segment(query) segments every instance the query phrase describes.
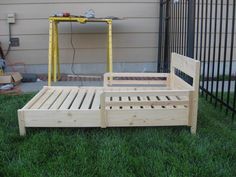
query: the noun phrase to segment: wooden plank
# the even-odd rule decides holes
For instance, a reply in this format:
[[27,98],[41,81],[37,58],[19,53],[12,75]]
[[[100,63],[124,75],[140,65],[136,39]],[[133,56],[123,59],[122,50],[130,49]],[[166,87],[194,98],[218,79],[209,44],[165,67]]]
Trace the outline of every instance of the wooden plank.
[[41,98],[42,95],[45,94],[45,93],[48,89],[48,87],[44,86],[42,90],[37,93],[26,105],[22,108],[22,110],[25,109],[29,109],[33,106],[32,105],[36,104],[34,103],[37,102],[39,98]]
[[84,110],[26,110],[25,112],[24,110],[25,118],[25,126],[28,127],[100,127],[100,111],[98,110],[88,110],[90,111]]
[[[177,100],[177,97],[176,100],[169,100],[168,101],[164,96],[162,100],[158,100],[152,101],[148,100],[147,97],[140,97],[140,101],[128,101],[130,100],[125,101],[113,100],[115,101],[106,102],[106,106],[113,106],[111,107],[120,106],[143,106],[149,108],[150,108],[150,106],[160,106],[183,105],[188,105],[189,101],[187,100]],[[126,97],[125,97],[125,98],[129,99]],[[165,98],[165,100],[163,99]]]
[[53,104],[50,108],[51,109],[59,109],[59,108],[63,103],[64,101],[67,97],[71,90],[72,89],[64,89],[60,95]]
[[84,97],[87,91],[86,88],[83,88],[79,89],[78,93],[72,104],[70,108],[71,110],[78,109],[79,109],[79,108]]
[[[138,95],[134,96],[130,96],[130,100],[133,102],[139,102],[137,96]],[[140,106],[132,106],[132,109],[141,109]]]
[[184,108],[184,104],[188,105],[189,103],[189,101],[187,100],[178,100],[176,96],[169,96],[169,97],[173,103],[173,101],[181,102],[181,104],[173,104],[174,106],[174,108]]
[[141,90],[143,91],[137,90],[138,91],[131,90],[125,91],[121,90],[119,91],[105,91],[106,96],[158,96],[156,95],[161,96],[173,96],[177,95],[182,96],[187,96],[189,95],[189,91],[187,90]]
[[110,109],[115,110],[119,110],[120,108],[120,106],[119,106],[121,103],[121,101],[119,101],[119,97],[112,97],[112,101],[108,102],[111,103],[115,102],[118,103],[118,106],[114,106],[116,105],[112,106],[112,108]]
[[94,96],[94,91],[96,91],[92,88],[89,88],[82,104],[80,108],[82,110],[84,110],[89,109],[90,105],[92,105],[93,98]]
[[194,87],[189,84],[179,77],[175,75],[173,75],[173,82],[172,80],[173,84],[173,87],[171,88],[176,89],[182,90],[183,89],[190,90],[190,91],[194,90]]
[[[159,101],[156,96],[149,96],[151,102],[153,102],[158,103]],[[161,107],[159,104],[159,106],[155,104],[153,104],[153,108],[158,109],[162,108]]]
[[[159,95],[157,96],[161,99],[159,100],[162,101],[169,102],[169,101],[166,96],[159,96]],[[173,106],[166,105],[162,105],[162,108],[168,108],[166,109],[173,108]]]
[[20,136],[22,136],[26,135],[25,121],[24,114],[23,110],[18,110],[18,118],[19,130]]
[[97,90],[96,89],[94,98],[91,109],[96,110],[94,109],[99,109],[100,105],[100,98],[102,92],[104,92],[100,89],[101,90]]
[[126,127],[129,126],[171,126],[184,125],[188,125],[188,109],[177,109],[171,108],[173,109],[151,109],[125,110],[107,110],[108,122],[109,127],[113,127],[122,126]]
[[111,85],[166,85],[167,83],[167,81],[165,80],[116,80],[112,79],[114,80],[110,81]]
[[112,77],[110,76],[115,77],[168,77],[169,75],[169,73],[106,73],[105,72],[104,77]]
[[151,105],[149,100],[148,102],[147,96],[141,96],[140,99],[141,102],[144,103],[145,106],[142,107],[145,109],[151,109]]
[[55,90],[51,87],[49,88],[51,89],[49,89],[42,95],[41,96],[31,107],[30,109],[39,109],[44,102],[52,95]]
[[48,100],[44,102],[44,104],[39,108],[42,109],[49,109],[50,107],[60,95],[62,91],[61,89],[55,89],[54,93],[52,94]]
[[75,89],[72,89],[68,96],[61,106],[60,105],[60,110],[67,109],[71,106],[74,100],[77,95],[79,89],[77,88],[73,88]]
[[195,74],[197,69],[198,69],[198,65],[200,64],[199,61],[193,59],[176,53],[172,53],[171,58],[171,67],[176,68],[188,75],[192,77],[193,78],[197,77],[196,76]]

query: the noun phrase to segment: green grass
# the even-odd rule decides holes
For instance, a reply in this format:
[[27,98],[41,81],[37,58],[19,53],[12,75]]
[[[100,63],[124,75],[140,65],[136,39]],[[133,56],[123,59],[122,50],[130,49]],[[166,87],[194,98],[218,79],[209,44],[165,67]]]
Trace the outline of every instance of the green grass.
[[102,129],[98,128],[74,129],[27,129],[27,137],[19,137],[16,110],[24,105],[34,94],[14,96],[0,96],[0,177],[11,177],[20,176],[27,177],[31,176],[40,177],[47,177],[96,176],[149,176],[197,176],[201,177],[236,176],[236,131],[231,129],[231,120],[224,113],[219,111],[202,99],[200,99],[200,103],[198,127],[198,133],[195,137],[189,133],[189,128],[179,127],[135,128],[114,128]]

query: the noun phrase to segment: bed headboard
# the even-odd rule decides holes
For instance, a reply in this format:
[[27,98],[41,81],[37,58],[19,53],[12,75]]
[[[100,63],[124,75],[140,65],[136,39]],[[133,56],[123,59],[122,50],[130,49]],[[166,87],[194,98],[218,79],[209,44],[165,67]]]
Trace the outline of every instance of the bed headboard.
[[171,56],[171,88],[176,89],[189,89],[198,90],[199,84],[200,64],[200,62],[191,58],[181,55],[180,55],[176,53],[172,53]]

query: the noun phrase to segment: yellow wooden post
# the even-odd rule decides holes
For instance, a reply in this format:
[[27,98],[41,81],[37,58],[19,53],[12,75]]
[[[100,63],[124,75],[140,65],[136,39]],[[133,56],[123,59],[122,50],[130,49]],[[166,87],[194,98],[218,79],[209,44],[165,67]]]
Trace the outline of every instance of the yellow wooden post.
[[59,53],[59,48],[58,35],[59,37],[58,30],[58,21],[55,25],[56,40],[56,54],[57,58],[56,56],[57,62],[57,80],[60,80],[60,68]]
[[51,86],[51,80],[52,74],[51,76],[52,70],[52,66],[53,50],[53,20],[50,19],[49,24],[49,42],[48,57],[48,86]]
[[112,57],[113,53],[112,55],[112,20],[108,20],[108,51],[107,66],[107,70],[108,72],[112,72],[113,70],[113,63],[112,59],[113,61]]
[[53,26],[53,79],[55,83],[57,80],[58,64],[59,64],[58,61],[58,32],[57,23],[59,22],[54,21]]

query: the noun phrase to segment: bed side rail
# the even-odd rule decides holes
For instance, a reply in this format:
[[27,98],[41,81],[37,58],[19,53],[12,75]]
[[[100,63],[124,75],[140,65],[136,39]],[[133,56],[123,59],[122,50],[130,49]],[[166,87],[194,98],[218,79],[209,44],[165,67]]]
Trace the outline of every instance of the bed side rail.
[[122,86],[142,85],[164,85],[168,86],[169,82],[169,73],[105,73],[104,76],[104,87],[115,86],[117,85]]
[[176,53],[172,53],[171,58],[171,87],[174,89],[185,89],[198,90],[199,84],[200,64],[200,62],[191,58],[181,55],[180,55]]
[[[151,90],[133,91],[106,91],[106,90],[101,94],[100,98],[101,112],[101,127],[105,129],[108,125],[107,108],[109,107],[113,107],[113,106],[121,108],[121,107],[130,106],[134,107],[141,106],[145,107],[146,106],[173,106],[180,105],[185,106],[185,105],[189,106],[190,102],[189,97],[190,91],[188,90],[161,90],[155,91]],[[149,98],[158,97],[156,96],[161,97],[172,97],[172,96],[176,98],[176,96],[184,98],[182,99],[173,99],[175,100],[169,99],[171,100],[165,99],[161,100],[151,99]],[[111,96],[113,98],[112,101],[110,100]],[[108,109],[112,112],[113,109]],[[142,99],[140,100],[136,99],[138,98]],[[116,101],[114,98],[117,98]],[[125,100],[122,99],[126,98]],[[128,99],[129,96],[130,99]]]

